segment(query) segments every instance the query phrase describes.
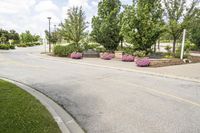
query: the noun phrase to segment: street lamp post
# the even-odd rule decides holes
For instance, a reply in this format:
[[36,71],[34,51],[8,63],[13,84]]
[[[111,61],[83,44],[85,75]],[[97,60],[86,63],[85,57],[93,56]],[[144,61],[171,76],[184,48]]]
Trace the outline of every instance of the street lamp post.
[[51,38],[51,26],[50,28],[51,22],[51,17],[46,18],[49,20],[49,37],[48,41],[49,45],[49,53],[51,53],[51,40],[50,42]]

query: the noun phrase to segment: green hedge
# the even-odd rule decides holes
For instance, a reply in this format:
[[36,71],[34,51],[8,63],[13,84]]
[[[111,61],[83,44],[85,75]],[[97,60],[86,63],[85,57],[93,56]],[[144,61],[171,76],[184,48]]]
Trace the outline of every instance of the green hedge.
[[23,43],[16,45],[19,47],[30,47],[40,45],[42,44],[38,42],[33,42],[31,43]]
[[77,48],[72,44],[68,45],[55,45],[53,49],[53,51],[54,55],[62,57],[64,57],[68,56],[72,53],[76,51],[80,51],[79,52],[82,50],[77,50]]
[[31,47],[39,45],[41,45],[41,43],[37,42],[32,42],[30,43],[22,43],[17,45],[17,47]]
[[15,49],[15,46],[14,45],[4,44],[0,44],[0,49],[7,50],[11,49]]
[[18,44],[17,47],[27,47],[27,45],[25,44]]

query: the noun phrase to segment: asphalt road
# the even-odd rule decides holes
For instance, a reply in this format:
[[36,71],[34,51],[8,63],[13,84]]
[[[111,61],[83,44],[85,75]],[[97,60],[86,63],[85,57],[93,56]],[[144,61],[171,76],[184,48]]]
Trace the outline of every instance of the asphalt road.
[[70,63],[66,58],[66,62],[53,60],[45,59],[40,55],[41,50],[38,46],[33,48],[19,49],[12,51],[0,51],[0,76],[2,76],[20,81],[29,85],[44,93],[53,99],[67,110],[88,133],[200,133],[200,83],[192,82],[160,77],[138,73],[122,71],[118,70]]

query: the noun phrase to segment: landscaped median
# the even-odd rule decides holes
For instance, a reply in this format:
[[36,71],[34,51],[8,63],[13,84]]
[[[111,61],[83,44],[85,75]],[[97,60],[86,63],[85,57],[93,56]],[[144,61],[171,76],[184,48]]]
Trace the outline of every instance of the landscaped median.
[[0,80],[0,132],[3,133],[55,133],[59,133],[61,132],[57,124],[51,115],[43,105],[31,95],[15,85],[7,82],[7,81]]

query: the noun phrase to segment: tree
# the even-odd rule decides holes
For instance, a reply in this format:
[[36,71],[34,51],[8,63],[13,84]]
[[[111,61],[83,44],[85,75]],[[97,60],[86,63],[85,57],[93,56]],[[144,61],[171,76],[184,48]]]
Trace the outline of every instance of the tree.
[[13,43],[16,44],[20,42],[20,37],[18,33],[14,30],[10,30],[9,35],[9,40],[13,40]]
[[46,30],[45,32],[46,38],[47,40],[54,44],[56,44],[57,43],[59,39],[59,35],[58,31],[51,32],[50,37],[50,41],[49,38],[49,31]]
[[74,7],[69,9],[67,15],[69,16],[65,19],[64,23],[62,23],[60,24],[61,28],[60,31],[61,35],[65,38],[64,39],[69,41],[73,43],[77,46],[79,46],[79,42],[83,39],[85,34],[85,30],[87,27],[87,23],[85,21],[85,14],[83,10],[82,11],[82,7]]
[[38,42],[40,40],[40,36],[38,35],[33,35],[29,32],[31,31],[26,31],[26,32],[21,34],[20,37],[20,41],[23,43],[29,43]]
[[200,50],[200,10],[198,10],[198,13],[192,23],[192,25],[190,25],[190,39],[192,43],[194,43]]
[[2,44],[6,43],[7,39],[4,34],[0,37],[0,40]]
[[21,34],[20,37],[21,42],[24,43],[28,43],[33,42],[33,37],[31,33],[29,32],[31,31],[26,31],[26,32]]
[[124,38],[128,43],[133,44],[133,49],[136,50],[146,51],[150,51],[151,47],[155,44],[158,39],[163,31],[163,19],[162,21],[163,10],[161,7],[161,0],[134,0],[132,5],[128,6],[126,6],[123,17],[122,22],[122,26],[121,31],[124,37]]
[[120,26],[119,24],[120,20],[119,15],[121,6],[121,2],[118,0],[103,0],[99,2],[98,7],[98,15],[92,18],[92,25],[93,31],[92,29],[91,35],[94,39],[94,40],[102,45],[108,50],[112,51],[116,50],[119,44],[120,40]]
[[198,0],[192,0],[192,2],[190,6],[187,6],[186,0],[164,0],[165,7],[166,11],[165,9],[167,20],[167,30],[171,35],[173,39],[173,53],[175,53],[176,49],[176,44],[177,40],[180,36],[183,31],[183,29],[188,28],[188,27],[191,23],[194,18],[195,15],[197,10],[196,7]]

